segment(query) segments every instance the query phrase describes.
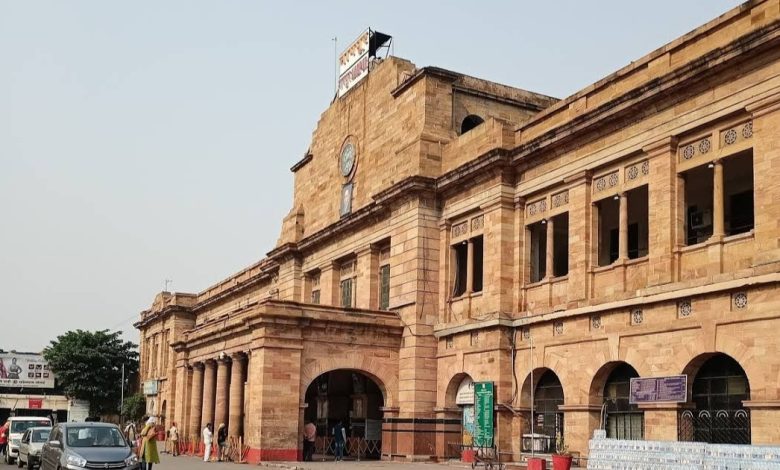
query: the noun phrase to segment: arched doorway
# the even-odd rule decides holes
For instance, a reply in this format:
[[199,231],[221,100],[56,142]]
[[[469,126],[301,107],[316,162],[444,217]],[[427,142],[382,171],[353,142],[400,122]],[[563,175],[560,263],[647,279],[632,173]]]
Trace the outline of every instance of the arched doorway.
[[553,371],[548,369],[541,376],[535,387],[533,401],[534,405],[533,426],[533,433],[546,435],[546,439],[536,441],[537,450],[544,452],[552,452],[555,448],[556,434],[563,434],[563,412],[558,409],[564,402],[563,388],[559,379]]
[[640,377],[636,370],[629,364],[623,362],[616,365],[607,378],[603,390],[603,402],[605,406],[605,424],[607,437],[617,439],[640,440],[644,438],[644,412],[639,409],[637,405],[630,403],[630,379]]
[[384,404],[384,396],[378,384],[368,376],[358,371],[341,369],[324,373],[318,377],[308,386],[305,397],[307,406],[304,412],[305,423],[314,423],[317,429],[316,452],[321,457],[334,455],[335,447],[333,439],[334,426],[341,420],[348,437],[344,455],[356,458],[381,458],[382,418],[382,408]]
[[678,422],[678,432],[680,440],[725,444],[751,444],[750,414],[744,406],[742,402],[750,399],[750,387],[746,373],[737,361],[725,354],[719,353],[706,357],[696,373],[690,388],[693,408],[681,412]]
[[458,446],[472,446],[475,427],[474,388],[474,383],[472,377],[465,373],[458,373],[451,380],[446,393],[446,406],[450,408],[457,408],[460,414],[461,423],[460,436],[459,442],[454,442],[448,443],[447,455],[455,455]]

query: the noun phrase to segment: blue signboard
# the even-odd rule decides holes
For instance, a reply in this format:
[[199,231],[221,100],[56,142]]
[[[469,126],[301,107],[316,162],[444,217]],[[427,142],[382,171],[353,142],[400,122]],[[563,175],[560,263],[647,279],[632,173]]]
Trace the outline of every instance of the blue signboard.
[[663,402],[677,402],[682,403],[687,401],[687,375],[644,378],[632,378],[630,381],[630,395],[629,402],[633,404]]

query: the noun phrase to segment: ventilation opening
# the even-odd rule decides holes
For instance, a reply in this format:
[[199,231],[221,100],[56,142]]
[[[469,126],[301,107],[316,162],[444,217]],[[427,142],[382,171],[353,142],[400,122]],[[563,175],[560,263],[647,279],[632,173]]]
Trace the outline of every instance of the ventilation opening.
[[461,134],[467,133],[476,127],[482,124],[485,121],[480,116],[474,115],[470,115],[463,119],[461,126]]

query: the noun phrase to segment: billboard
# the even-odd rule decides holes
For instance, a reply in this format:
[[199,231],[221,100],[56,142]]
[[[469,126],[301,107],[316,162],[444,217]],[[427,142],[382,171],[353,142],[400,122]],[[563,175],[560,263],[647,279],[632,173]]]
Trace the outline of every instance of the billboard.
[[0,353],[0,387],[29,388],[54,388],[54,375],[50,370],[48,363],[41,355],[33,354]]
[[376,57],[377,51],[381,48],[386,48],[391,41],[391,36],[370,29],[367,29],[340,54],[339,59],[339,63],[338,96],[341,97],[355,85],[367,76],[369,72],[371,58]]

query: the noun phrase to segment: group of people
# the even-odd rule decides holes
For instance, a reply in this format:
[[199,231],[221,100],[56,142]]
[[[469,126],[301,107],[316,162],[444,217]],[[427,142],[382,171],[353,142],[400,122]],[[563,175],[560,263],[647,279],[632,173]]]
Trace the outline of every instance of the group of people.
[[[221,423],[218,428],[217,433],[217,461],[221,461],[227,460],[228,434],[227,429],[224,423]],[[212,423],[208,423],[204,428],[202,432],[202,439],[205,447],[204,456],[204,462],[209,462],[211,458],[211,454],[213,442],[213,428]]]
[[[316,427],[314,423],[309,422],[304,426],[303,437],[303,461],[312,461],[316,446]],[[332,431],[334,447],[334,455],[336,461],[343,461],[344,453],[347,437],[346,429],[343,423],[340,419],[333,428]]]
[[[145,417],[145,425],[139,433],[134,422],[128,422],[124,430],[125,438],[130,442],[134,443],[136,447],[142,470],[152,470],[153,463],[160,463],[159,453],[157,447],[157,422],[155,417]],[[179,450],[178,442],[179,438],[179,431],[174,421],[167,432],[168,440],[166,441],[167,451],[174,456],[179,456]]]

